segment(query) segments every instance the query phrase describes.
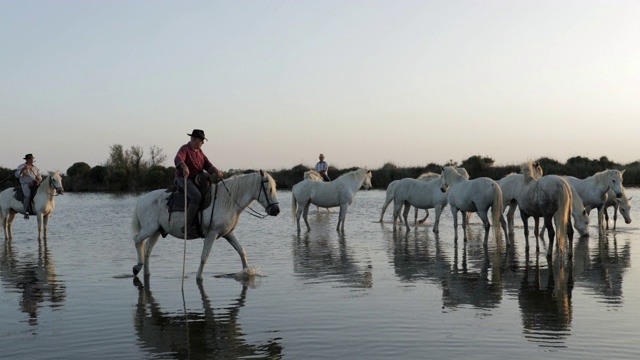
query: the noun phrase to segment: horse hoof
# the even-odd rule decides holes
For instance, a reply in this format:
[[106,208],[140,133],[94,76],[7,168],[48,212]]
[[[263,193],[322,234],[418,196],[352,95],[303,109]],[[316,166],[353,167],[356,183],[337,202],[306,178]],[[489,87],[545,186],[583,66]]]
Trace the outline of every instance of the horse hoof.
[[133,272],[134,276],[137,276],[138,272],[139,274],[140,269],[141,268],[137,265],[136,264],[133,268]]

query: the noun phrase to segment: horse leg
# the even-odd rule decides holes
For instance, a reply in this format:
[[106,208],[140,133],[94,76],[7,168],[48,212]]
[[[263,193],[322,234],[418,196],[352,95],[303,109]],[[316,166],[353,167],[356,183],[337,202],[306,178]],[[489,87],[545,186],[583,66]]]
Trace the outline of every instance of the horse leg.
[[296,212],[296,216],[297,229],[299,233],[301,230],[300,223],[300,219],[304,210],[304,207],[300,206],[300,204],[299,203]]
[[462,224],[463,234],[464,241],[466,242],[468,238],[467,235],[467,227],[469,222],[469,218],[467,215],[468,213],[464,211],[461,211]]
[[573,247],[573,242],[574,230],[573,228],[571,215],[569,212],[567,219],[567,236],[569,241],[569,245],[568,256],[571,260],[572,257]]
[[528,219],[529,217],[522,211],[520,211],[521,218],[523,222],[525,239],[525,249],[527,252],[528,255],[529,245],[529,236]]
[[[606,207],[605,206],[604,212],[605,228],[607,230],[609,230],[609,220],[608,211]],[[615,211],[614,213],[614,218],[615,216]]]
[[400,209],[402,208],[403,204],[402,202],[394,200],[393,215],[393,226],[394,230],[396,229],[397,225],[398,218],[400,217]]
[[5,237],[5,241],[7,241],[9,240],[8,231],[8,214],[6,214],[0,210],[0,221],[2,224],[3,230]]
[[[436,205],[435,210],[435,218],[434,225],[432,231],[437,234],[439,231],[439,222],[442,211],[442,207],[440,205]],[[427,216],[428,214],[428,209],[427,211]]]
[[308,220],[308,213],[311,202],[310,201],[304,206],[303,211],[303,218],[305,223],[307,227],[307,231],[310,231],[310,226]]
[[37,217],[38,229],[38,241],[40,242],[42,239],[43,221],[43,217],[42,213],[39,213],[35,216]]
[[[477,213],[480,218],[481,218],[485,232],[484,241],[485,248],[488,244],[488,240],[490,228],[490,222],[489,222],[487,210],[479,210]],[[494,224],[495,227],[498,224]]]
[[[450,209],[452,214],[454,230],[454,240],[456,240],[458,239],[457,222],[458,224],[457,213],[457,208],[452,205],[451,204]],[[464,217],[464,212],[463,215]]]
[[146,242],[146,250],[144,254],[144,272],[145,278],[150,276],[150,272],[149,270],[150,266],[150,256],[152,251],[158,240],[160,235],[160,231],[157,231],[149,237]]
[[[196,281],[202,281],[203,277],[202,275],[204,266],[206,263],[212,247],[214,241],[217,234],[213,233],[208,233],[205,238],[203,244],[203,248],[201,256],[201,260],[199,268],[196,277]],[[245,265],[243,262],[243,266]]]
[[[614,206],[613,221],[613,229],[615,232],[616,228],[617,217],[618,211],[618,207],[616,206]],[[607,227],[608,225],[608,219],[607,221]],[[605,210],[605,215],[606,213],[606,208]]]
[[[408,214],[410,210],[410,204],[407,202],[405,202],[404,207],[403,216],[405,223],[407,233],[408,231],[409,233],[410,229],[408,219]],[[418,207],[417,209],[416,207],[416,213],[417,211]]]
[[[426,213],[424,218],[420,220],[419,221],[420,224],[424,223],[427,219],[429,215],[429,211],[430,210],[426,209],[425,210]],[[417,215],[418,210],[416,207],[416,217]]]
[[48,235],[48,222],[50,218],[50,214],[48,215],[44,215],[43,218],[43,235],[44,241],[47,241]]
[[383,222],[383,218],[386,210],[388,206],[393,199],[394,198],[392,198],[385,199],[385,202],[382,207],[381,211],[380,218],[379,222],[381,223]]
[[12,240],[12,224],[16,214],[16,212],[12,210],[10,210],[8,216],[7,229],[9,236],[9,240]]
[[338,231],[340,231],[340,228],[344,233],[344,226],[346,215],[348,205],[346,204],[341,204],[340,207],[339,218],[338,223],[336,229]]
[[540,232],[538,231],[539,227],[540,219],[539,217],[534,217],[534,228],[536,243],[536,253],[539,253],[540,251],[539,240],[541,235],[542,236],[544,233],[544,227]]
[[505,236],[505,240],[507,247],[511,246],[511,234],[508,232],[507,223],[504,216],[501,213],[500,219],[500,223],[501,227],[504,232]]
[[547,254],[547,258],[551,259],[553,251],[553,245],[555,238],[555,232],[553,227],[553,223],[552,216],[544,216],[544,223],[546,228],[547,228],[549,240],[548,239],[549,243]]
[[598,222],[599,234],[600,236],[604,236],[605,235],[604,222],[604,215],[605,205],[602,205],[602,206],[598,208]]
[[249,267],[248,264],[247,258],[244,250],[242,246],[238,241],[233,232],[231,232],[222,237],[224,237],[231,245],[232,245],[239,255],[241,259],[242,263],[243,270],[247,269]]
[[512,201],[508,203],[509,208],[507,214],[507,220],[509,232],[513,233],[514,231],[514,214],[516,209],[516,205],[515,201]]
[[147,252],[145,252],[146,239],[154,235],[154,233],[159,235],[159,232],[155,231],[153,233],[150,231],[146,231],[143,229],[136,234],[134,234],[133,239],[137,255],[138,260],[137,264],[133,268],[133,273],[135,277],[145,265],[145,275],[148,274],[148,268],[145,261],[147,257]]

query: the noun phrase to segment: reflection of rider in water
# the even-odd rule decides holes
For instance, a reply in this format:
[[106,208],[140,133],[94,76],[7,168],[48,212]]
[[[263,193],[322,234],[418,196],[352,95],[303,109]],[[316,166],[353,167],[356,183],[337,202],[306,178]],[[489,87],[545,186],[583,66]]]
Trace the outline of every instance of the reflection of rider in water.
[[24,209],[24,218],[28,220],[29,214],[32,188],[35,188],[38,184],[42,182],[42,178],[37,167],[34,165],[35,159],[32,154],[26,154],[24,158],[25,163],[19,165],[15,174],[19,179],[24,195],[23,205]]

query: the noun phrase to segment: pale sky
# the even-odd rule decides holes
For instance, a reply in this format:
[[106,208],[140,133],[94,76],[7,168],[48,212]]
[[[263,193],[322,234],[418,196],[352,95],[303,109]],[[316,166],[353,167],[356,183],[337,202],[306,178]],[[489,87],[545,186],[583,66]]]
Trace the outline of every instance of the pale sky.
[[512,1],[370,1],[265,1],[50,1],[0,0],[0,167],[16,168],[26,153],[34,153],[40,170],[65,170],[80,160],[92,166],[104,164],[113,143],[125,146],[160,147],[168,157],[167,167],[193,128],[203,129],[210,141],[203,146],[208,157],[219,169],[286,169],[301,163],[312,167],[322,151],[330,165],[340,168],[355,166],[378,168],[388,161],[404,167],[463,160],[473,155],[490,156],[499,165],[514,164],[544,156],[563,162],[576,155],[598,158],[602,156],[624,164],[640,159],[640,1]]

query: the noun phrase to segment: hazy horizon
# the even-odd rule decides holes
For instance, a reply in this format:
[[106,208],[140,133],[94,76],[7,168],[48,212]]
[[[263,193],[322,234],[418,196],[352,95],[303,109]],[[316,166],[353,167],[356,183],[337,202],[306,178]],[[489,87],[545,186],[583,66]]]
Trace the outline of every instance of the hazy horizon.
[[34,153],[39,169],[66,171],[75,161],[97,166],[108,160],[110,145],[141,146],[147,156],[150,145],[163,149],[169,167],[178,148],[189,140],[186,134],[195,128],[203,129],[210,141],[204,144],[204,152],[219,169],[285,169],[300,164],[312,166],[322,151],[331,166],[378,168],[388,162],[404,167],[463,160],[474,155],[491,157],[500,166],[546,157],[563,162],[576,155],[596,159],[604,156],[623,165],[640,159],[635,139],[640,132],[640,72],[636,69],[640,59],[640,1],[397,1],[316,1],[294,2],[266,1],[131,1],[64,1],[5,1],[0,16],[1,69],[0,106],[4,137],[0,161],[1,167],[16,168],[26,153]]

